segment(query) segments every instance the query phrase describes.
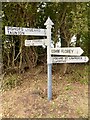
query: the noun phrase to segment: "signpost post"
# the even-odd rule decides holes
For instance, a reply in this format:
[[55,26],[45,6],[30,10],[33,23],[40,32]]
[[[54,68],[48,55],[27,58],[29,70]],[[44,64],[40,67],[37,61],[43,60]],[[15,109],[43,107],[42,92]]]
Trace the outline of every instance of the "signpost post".
[[51,46],[51,29],[53,24],[54,26],[54,23],[50,20],[49,16],[48,18],[44,25],[46,25],[47,30],[46,35],[47,33],[47,64],[48,70],[47,68],[48,72],[48,100],[51,100],[52,98],[52,67],[51,56],[50,52]]

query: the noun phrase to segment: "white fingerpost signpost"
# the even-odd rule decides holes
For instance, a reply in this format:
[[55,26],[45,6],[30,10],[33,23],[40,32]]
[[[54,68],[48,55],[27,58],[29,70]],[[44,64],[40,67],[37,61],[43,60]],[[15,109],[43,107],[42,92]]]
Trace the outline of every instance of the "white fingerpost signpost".
[[[89,58],[86,56],[80,56],[84,51],[79,47],[66,47],[62,48],[64,47],[60,48],[51,48],[51,29],[53,24],[54,26],[54,24],[49,17],[48,18],[44,25],[46,26],[46,29],[29,28],[15,27],[5,26],[5,34],[8,35],[25,35],[40,36],[47,36],[47,38],[45,39],[28,40],[25,40],[25,46],[43,46],[43,47],[47,46],[47,63],[48,79],[48,87],[47,85],[48,89],[47,92],[48,96],[48,100],[51,100],[52,98],[52,63],[83,63],[88,62]],[[59,55],[57,58],[57,56],[51,57],[51,55]],[[69,55],[69,57],[67,56],[65,57],[64,55]],[[63,55],[63,56],[60,57],[60,55]]]
[[48,100],[51,100],[52,96],[52,64],[50,51],[51,47],[51,29],[53,24],[54,26],[54,24],[49,17],[48,18],[44,25],[46,25],[47,31],[46,29],[47,41],[47,63],[48,77]]

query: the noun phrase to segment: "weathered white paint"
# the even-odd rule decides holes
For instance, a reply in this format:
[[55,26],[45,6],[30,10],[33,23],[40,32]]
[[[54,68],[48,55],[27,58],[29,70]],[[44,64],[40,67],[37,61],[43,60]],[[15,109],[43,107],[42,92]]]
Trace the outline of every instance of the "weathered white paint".
[[47,63],[48,67],[47,65],[48,69],[48,94],[47,92],[48,96],[48,100],[51,100],[52,98],[52,69],[51,56],[50,52],[51,46],[51,29],[53,24],[54,26],[54,24],[48,16],[48,18],[44,25],[46,25],[47,31],[46,35],[47,33]]
[[89,58],[86,56],[79,56],[69,57],[65,56],[67,57],[52,57],[51,60],[52,58],[52,63],[84,63],[88,62]]
[[51,56],[50,52],[51,48],[51,29],[53,24],[54,26],[54,24],[49,17],[48,18],[44,25],[46,25],[47,30],[46,35],[47,33],[47,64],[50,64],[51,62]]
[[66,55],[75,56],[73,55],[77,56],[80,56],[84,51],[79,47],[64,47],[60,48],[51,48],[50,54],[51,53],[53,55]]
[[46,36],[46,29],[42,29],[30,28],[19,27],[15,27],[5,26],[5,34],[8,35],[26,35],[39,36]]
[[43,46],[47,45],[47,39],[38,39],[34,40],[25,40],[25,46]]

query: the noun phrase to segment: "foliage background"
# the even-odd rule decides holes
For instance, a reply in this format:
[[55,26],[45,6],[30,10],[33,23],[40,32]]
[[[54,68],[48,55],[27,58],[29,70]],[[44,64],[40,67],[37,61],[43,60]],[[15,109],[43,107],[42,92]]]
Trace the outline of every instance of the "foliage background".
[[63,47],[68,46],[66,47],[72,46],[71,43],[71,39],[74,34],[76,37],[75,47],[81,47],[84,51],[83,55],[88,55],[89,57],[89,42],[90,44],[88,28],[89,22],[88,13],[89,15],[89,3],[87,2],[61,2],[35,2],[3,2],[2,5],[2,51],[3,65],[4,71],[16,71],[21,73],[22,72],[28,68],[29,69],[33,68],[34,67],[39,64],[45,64],[46,62],[46,47],[45,49],[42,47],[25,47],[24,44],[25,39],[35,39],[40,38],[42,37],[26,36],[17,36],[11,35],[13,36],[5,35],[5,26],[27,27],[34,28],[45,28],[44,24],[49,15],[50,17],[54,23],[54,25],[52,31],[52,39],[55,47],[57,42],[60,40],[61,40],[61,46]]

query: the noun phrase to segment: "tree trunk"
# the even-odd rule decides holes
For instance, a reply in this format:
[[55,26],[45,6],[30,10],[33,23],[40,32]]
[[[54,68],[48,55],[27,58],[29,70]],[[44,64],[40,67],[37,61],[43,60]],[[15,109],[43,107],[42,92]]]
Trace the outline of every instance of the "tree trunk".
[[76,36],[76,47],[79,47],[80,45],[80,38],[81,36],[79,32]]
[[61,40],[61,47],[65,47],[68,46],[67,41],[66,42],[65,38],[62,28],[60,29],[61,33],[60,32]]
[[22,52],[23,44],[23,40],[21,36],[20,39],[21,37],[20,42],[20,48],[19,52],[21,53],[20,56],[19,69],[19,73],[21,73],[22,69],[22,60],[23,56]]
[[15,44],[12,36],[12,44],[13,42],[12,49],[12,67],[15,67],[14,59],[15,57]]
[[[61,30],[61,36],[60,34],[61,38],[61,47],[69,47],[69,42],[70,41],[66,40],[70,38],[66,38],[62,29],[61,27],[60,32]],[[67,62],[66,64],[65,62],[63,65],[63,75],[66,74],[68,66]]]
[[10,59],[9,52],[7,52],[8,61],[7,64],[9,68],[10,66]]

